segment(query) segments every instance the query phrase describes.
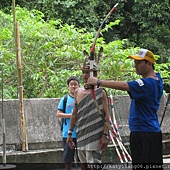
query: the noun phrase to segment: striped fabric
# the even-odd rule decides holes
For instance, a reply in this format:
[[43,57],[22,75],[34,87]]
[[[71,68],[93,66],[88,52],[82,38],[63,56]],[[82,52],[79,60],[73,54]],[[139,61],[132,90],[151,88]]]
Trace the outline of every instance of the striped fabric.
[[[77,106],[78,109],[76,126],[77,130],[77,146],[79,150],[99,150],[100,139],[102,136],[104,123],[102,119],[95,106],[91,93],[87,95],[84,98]],[[99,88],[95,90],[96,98],[97,101],[102,112],[103,112],[103,106],[102,102],[103,92],[102,94],[103,89],[101,88]]]

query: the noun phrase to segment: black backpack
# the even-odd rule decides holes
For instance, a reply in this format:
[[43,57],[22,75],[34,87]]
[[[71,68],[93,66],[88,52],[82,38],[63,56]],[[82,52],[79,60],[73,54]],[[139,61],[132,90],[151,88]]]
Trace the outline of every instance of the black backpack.
[[[59,123],[59,124],[62,132],[63,129],[63,125],[65,122],[65,126],[67,124],[65,118],[61,118],[57,117],[59,118],[57,119]],[[63,101],[63,113],[65,113],[66,105],[67,101],[67,97],[69,96],[65,95]]]

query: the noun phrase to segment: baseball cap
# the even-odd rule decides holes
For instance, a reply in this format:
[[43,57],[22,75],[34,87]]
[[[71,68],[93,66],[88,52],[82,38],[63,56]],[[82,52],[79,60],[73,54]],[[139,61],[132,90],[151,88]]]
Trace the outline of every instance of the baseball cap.
[[150,50],[144,49],[143,48],[139,50],[137,54],[128,56],[128,58],[131,58],[137,60],[146,60],[154,64],[155,61],[154,56],[154,55]]

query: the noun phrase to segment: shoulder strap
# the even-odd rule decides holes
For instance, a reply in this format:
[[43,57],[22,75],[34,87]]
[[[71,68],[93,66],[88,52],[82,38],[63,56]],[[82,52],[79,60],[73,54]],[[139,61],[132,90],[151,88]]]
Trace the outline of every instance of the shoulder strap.
[[66,106],[67,100],[68,95],[66,95],[64,96],[63,105],[63,112],[65,113]]

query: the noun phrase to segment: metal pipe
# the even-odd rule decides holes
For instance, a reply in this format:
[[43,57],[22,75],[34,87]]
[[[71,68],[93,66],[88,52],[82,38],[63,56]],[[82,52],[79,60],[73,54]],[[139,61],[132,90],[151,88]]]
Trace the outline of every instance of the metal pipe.
[[2,122],[3,136],[3,166],[6,166],[6,137],[5,122],[4,114],[3,110],[4,112],[3,105],[3,101],[4,103],[3,98],[4,98],[3,95],[3,82],[4,84],[3,75],[3,66],[2,68]]

